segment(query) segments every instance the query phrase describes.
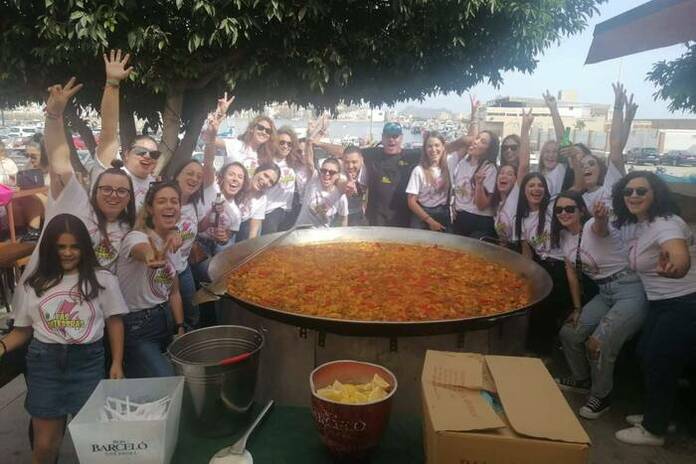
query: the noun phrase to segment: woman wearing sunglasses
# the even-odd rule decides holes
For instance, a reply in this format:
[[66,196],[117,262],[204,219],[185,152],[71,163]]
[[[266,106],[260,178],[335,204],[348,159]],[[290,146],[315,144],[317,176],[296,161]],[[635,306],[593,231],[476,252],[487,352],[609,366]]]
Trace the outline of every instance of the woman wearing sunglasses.
[[[512,138],[509,136],[504,139],[501,150],[501,165],[497,172],[495,191],[491,202],[495,208],[495,231],[500,242],[505,245],[511,244],[517,240],[514,234],[515,219],[520,192],[520,183],[529,171],[529,132],[534,119],[530,109],[528,113],[522,112],[521,137]],[[506,156],[505,144],[512,145],[514,140],[519,140],[515,153],[515,157]]]
[[581,159],[581,167],[586,189],[583,194],[583,198],[591,213],[594,209],[594,205],[598,202],[602,202],[611,208],[611,195],[613,186],[625,175],[625,169],[623,157],[623,150],[626,144],[633,118],[636,113],[637,105],[633,103],[633,96],[629,99],[623,86],[618,83],[612,85],[615,95],[615,99],[612,123],[610,131],[610,147],[609,160],[607,164],[602,158],[595,156],[585,145],[579,144],[584,153]]
[[338,187],[340,168],[340,162],[335,158],[328,158],[323,161],[318,174],[313,175],[306,188],[301,211],[296,222],[297,225],[312,225],[316,227],[329,227],[335,222],[341,226],[347,226],[348,216],[348,201],[342,189]]
[[[629,268],[627,253],[619,232],[609,224],[609,208],[602,202],[596,202],[591,218],[580,193],[572,191],[560,193],[555,202],[551,231],[551,244],[563,251],[568,282],[573,304],[573,311],[559,332],[564,354],[573,377],[557,379],[560,388],[589,393],[586,403],[579,409],[579,416],[588,419],[597,419],[610,409],[614,364],[624,343],[640,330],[647,314],[647,302],[642,284],[637,274]],[[597,284],[599,292],[582,306],[583,289],[582,280],[584,274]]]
[[[124,54],[119,50],[112,50],[109,55],[104,55],[106,74],[106,82],[101,103],[101,127],[100,138],[97,149],[95,166],[89,168],[91,184],[95,185],[96,176],[109,167],[116,158],[120,145],[118,134],[119,108],[119,94],[120,82],[128,77],[133,67],[126,68],[130,55]],[[139,135],[133,139],[127,152],[123,155],[124,171],[131,179],[136,210],[140,211],[150,184],[156,180],[153,175],[160,153],[156,140],[148,135]]]
[[649,307],[638,348],[644,373],[645,389],[645,403],[643,416],[627,416],[627,420],[633,427],[618,431],[615,437],[624,443],[657,446],[661,446],[673,411],[678,381],[688,362],[696,356],[696,267],[692,266],[696,258],[696,246],[692,231],[679,215],[667,184],[652,172],[635,171],[628,174],[615,185],[613,192],[614,226],[619,229],[626,244],[630,267],[638,273],[646,290]]
[[518,166],[519,162],[519,157],[522,146],[522,140],[520,136],[516,134],[511,134],[502,139],[500,147],[500,165]]
[[304,157],[300,156],[298,152],[299,144],[297,136],[293,128],[286,125],[277,130],[276,145],[272,161],[280,168],[280,180],[267,192],[267,203],[265,217],[262,227],[262,235],[274,233],[281,229],[292,209],[298,170],[304,169]]

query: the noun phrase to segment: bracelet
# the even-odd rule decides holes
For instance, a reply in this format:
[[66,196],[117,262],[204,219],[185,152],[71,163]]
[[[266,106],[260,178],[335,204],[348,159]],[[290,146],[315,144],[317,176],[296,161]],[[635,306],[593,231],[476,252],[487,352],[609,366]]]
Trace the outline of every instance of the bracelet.
[[120,86],[120,81],[115,79],[107,79],[106,81],[106,85],[110,87],[117,88],[121,87]]

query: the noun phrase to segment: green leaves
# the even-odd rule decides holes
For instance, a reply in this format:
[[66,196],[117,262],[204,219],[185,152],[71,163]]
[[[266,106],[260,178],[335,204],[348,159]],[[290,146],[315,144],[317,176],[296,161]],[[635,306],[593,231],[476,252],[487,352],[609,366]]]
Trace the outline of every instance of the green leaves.
[[686,51],[681,57],[669,62],[663,60],[655,64],[652,69],[648,74],[648,80],[654,83],[659,88],[653,97],[668,101],[670,111],[683,111],[696,113],[696,78],[696,44],[691,43]]

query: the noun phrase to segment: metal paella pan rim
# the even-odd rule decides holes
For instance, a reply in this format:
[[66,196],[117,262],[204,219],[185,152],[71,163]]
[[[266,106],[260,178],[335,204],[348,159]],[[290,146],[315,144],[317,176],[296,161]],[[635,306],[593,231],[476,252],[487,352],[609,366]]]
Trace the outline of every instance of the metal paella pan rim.
[[[419,321],[378,321],[343,319],[307,315],[260,305],[228,293],[224,296],[259,315],[300,327],[344,335],[395,337],[455,333],[489,327],[502,319],[521,314],[550,294],[552,286],[551,278],[541,266],[517,253],[499,246],[473,239],[456,235],[415,229],[384,227],[341,227],[339,228],[295,230],[278,245],[284,247],[326,243],[369,242],[427,246],[436,245],[445,249],[469,252],[506,268],[522,276],[530,285],[530,302],[527,306],[515,308],[495,314],[454,319]],[[275,238],[280,234],[273,234],[242,242],[216,255],[210,263],[210,273],[216,287],[226,288],[228,272],[246,257]]]

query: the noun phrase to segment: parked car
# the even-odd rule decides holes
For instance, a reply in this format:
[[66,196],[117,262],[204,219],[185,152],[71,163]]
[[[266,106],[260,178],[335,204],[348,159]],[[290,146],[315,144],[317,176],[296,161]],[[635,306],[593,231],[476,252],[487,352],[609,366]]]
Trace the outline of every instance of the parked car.
[[696,153],[692,153],[688,151],[682,150],[670,150],[662,155],[661,160],[663,165],[682,166],[696,166]]
[[656,166],[660,164],[660,158],[655,148],[636,148],[629,151],[627,158],[627,163],[640,165],[644,165],[651,164]]

